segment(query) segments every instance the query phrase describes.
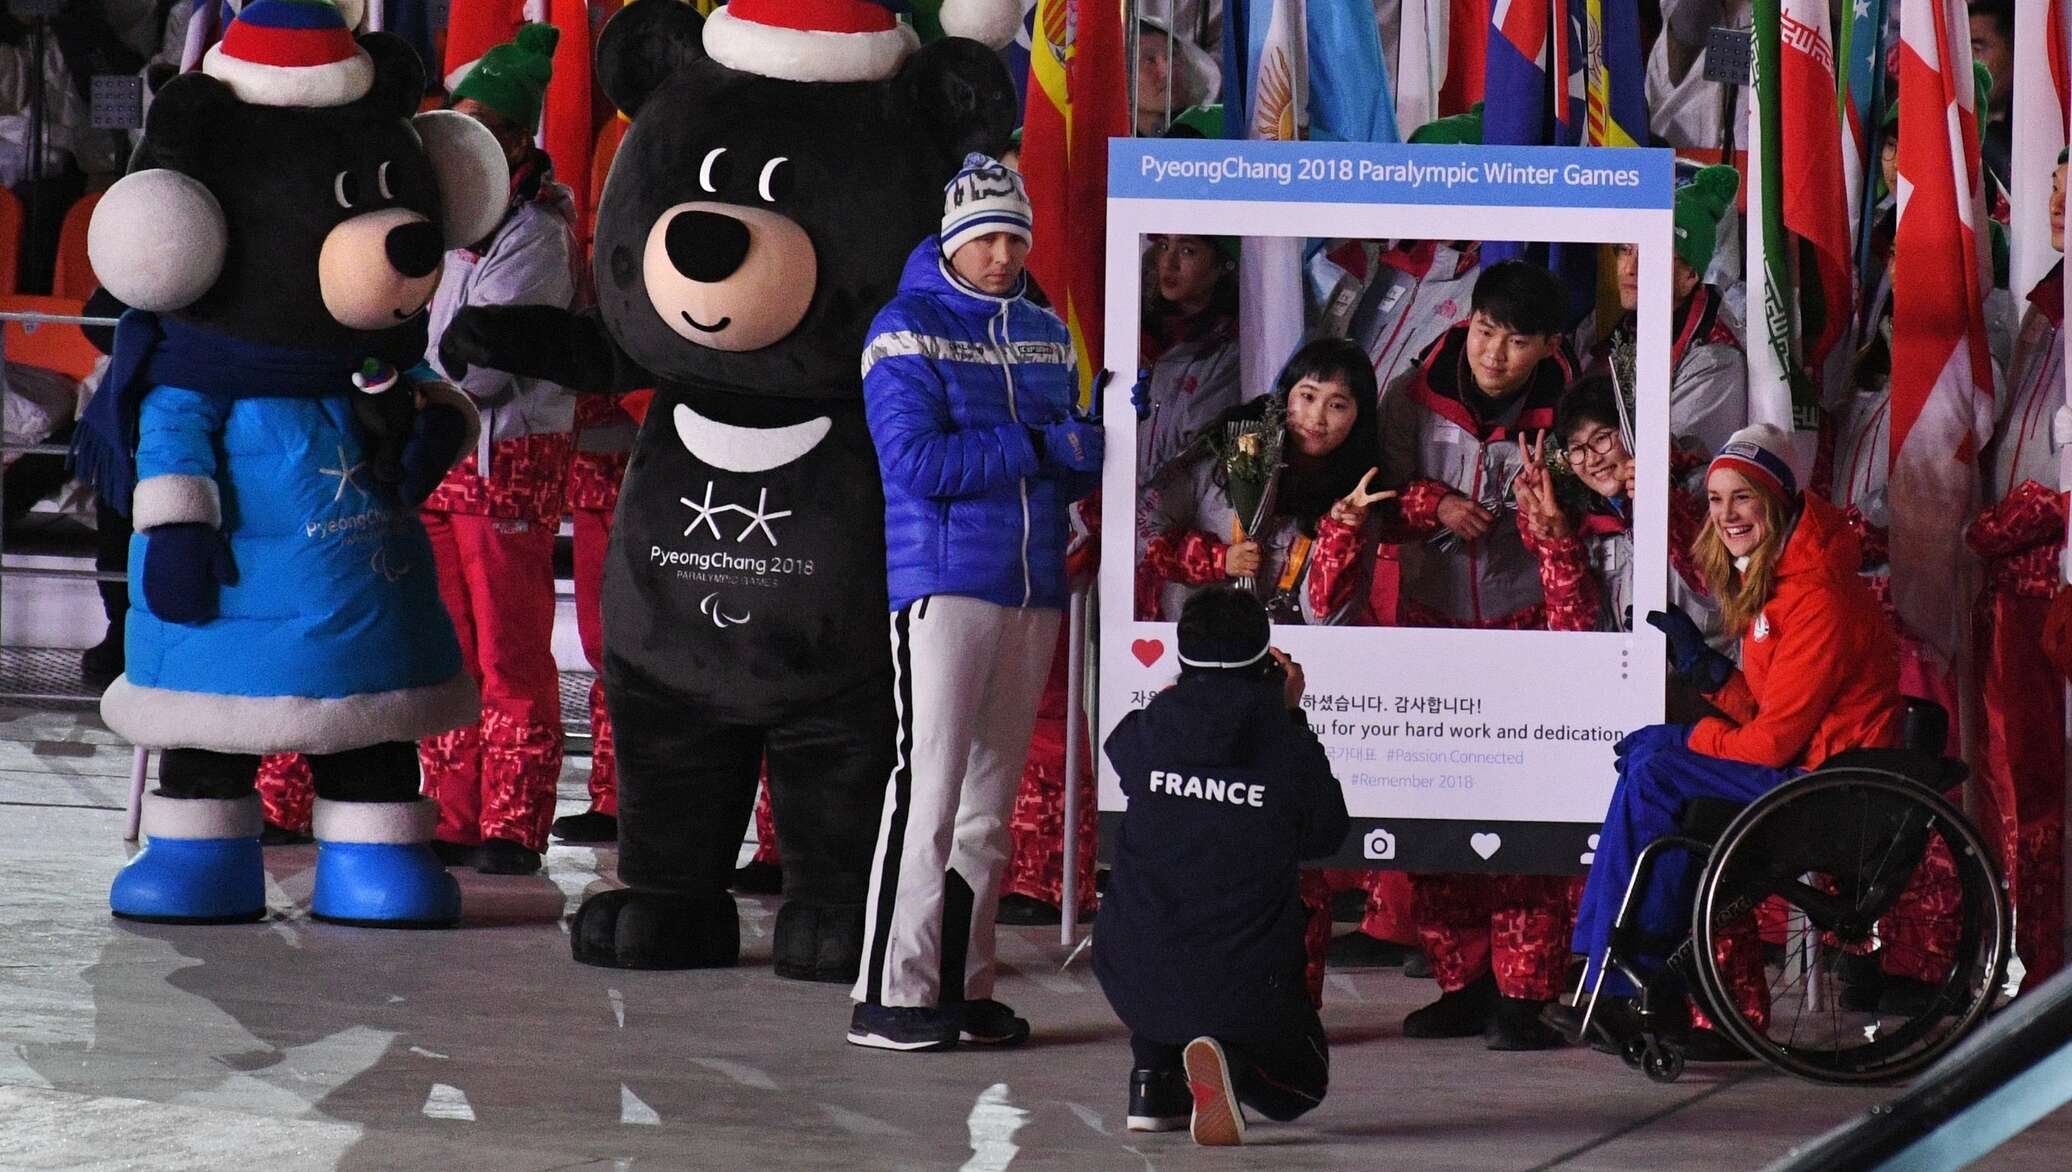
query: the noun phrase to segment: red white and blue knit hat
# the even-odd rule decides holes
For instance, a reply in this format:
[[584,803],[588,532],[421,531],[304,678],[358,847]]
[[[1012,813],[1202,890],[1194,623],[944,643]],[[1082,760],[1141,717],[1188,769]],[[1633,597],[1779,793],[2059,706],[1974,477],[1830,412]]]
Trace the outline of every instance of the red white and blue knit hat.
[[[703,35],[704,49],[717,63],[738,71],[800,82],[853,82],[882,80],[894,76],[919,44],[918,35],[897,16],[911,7],[907,0],[731,0],[706,18]],[[997,50],[1011,41],[1020,26],[1021,7],[1017,0],[945,0],[938,15],[945,34],[977,40]]]
[[1790,440],[1779,428],[1769,424],[1756,424],[1741,429],[1733,434],[1711,461],[1706,474],[1725,468],[1735,470],[1751,483],[1772,493],[1788,504],[1795,500],[1798,491],[1794,474],[1785,456]]
[[201,71],[225,83],[240,100],[254,105],[316,108],[342,106],[365,96],[372,87],[374,72],[371,59],[358,45],[342,12],[328,0],[255,0],[245,5],[228,27],[222,39],[204,54]]

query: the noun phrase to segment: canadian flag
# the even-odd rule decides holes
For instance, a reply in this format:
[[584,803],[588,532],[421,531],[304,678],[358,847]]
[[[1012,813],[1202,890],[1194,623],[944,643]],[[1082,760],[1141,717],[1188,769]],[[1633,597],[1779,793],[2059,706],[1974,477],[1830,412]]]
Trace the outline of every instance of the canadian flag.
[[1812,246],[1816,253],[1815,274],[1824,315],[1818,335],[1805,338],[1803,366],[1817,372],[1849,328],[1853,301],[1851,240],[1843,174],[1842,139],[1836,96],[1835,56],[1828,25],[1827,0],[1781,0],[1779,85],[1782,152],[1791,161],[1782,174],[1783,214],[1786,229]]
[[1892,597],[1904,626],[1951,662],[1959,652],[1969,601],[1961,519],[1974,515],[1978,505],[1977,458],[1994,426],[1994,377],[1983,318],[1987,256],[1986,222],[1966,6],[1959,0],[1903,0],[1898,71],[1903,135],[1898,159],[1896,261],[1899,271],[1924,277],[1896,283],[1891,391],[1890,548]]

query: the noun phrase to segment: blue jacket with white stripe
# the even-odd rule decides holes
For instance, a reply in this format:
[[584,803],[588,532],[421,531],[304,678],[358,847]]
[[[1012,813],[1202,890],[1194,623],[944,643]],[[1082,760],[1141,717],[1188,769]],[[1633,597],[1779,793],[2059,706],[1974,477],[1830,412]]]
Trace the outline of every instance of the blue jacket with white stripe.
[[864,401],[884,484],[889,596],[893,611],[936,593],[967,596],[1005,606],[1062,608],[1066,599],[1064,558],[1068,505],[1097,486],[1097,476],[1064,472],[1043,461],[1029,431],[1070,418],[1077,389],[1069,335],[1057,317],[1021,296],[991,297],[953,276],[934,236],[911,253],[897,294],[875,318],[863,356]]

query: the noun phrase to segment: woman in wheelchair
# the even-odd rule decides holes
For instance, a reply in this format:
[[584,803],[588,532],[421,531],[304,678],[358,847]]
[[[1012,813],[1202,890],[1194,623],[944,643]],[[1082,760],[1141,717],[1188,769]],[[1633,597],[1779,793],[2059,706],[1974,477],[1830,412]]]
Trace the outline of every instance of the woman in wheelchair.
[[[1619,775],[1583,894],[1572,942],[1589,963],[1583,988],[1599,990],[1591,1028],[1619,1046],[1621,1022],[1632,1023],[1632,1005],[1605,998],[1632,998],[1637,991],[1618,968],[1598,973],[1639,854],[1651,841],[1679,831],[1679,821],[1694,798],[1747,804],[1843,750],[1899,745],[1903,712],[1895,638],[1859,574],[1859,544],[1834,505],[1799,490],[1783,454],[1787,438],[1774,427],[1760,425],[1737,432],[1710,462],[1706,480],[1708,516],[1693,548],[1710,593],[1718,600],[1727,630],[1740,638],[1740,666],[1708,647],[1697,625],[1679,610],[1649,613],[1645,620],[1665,632],[1672,669],[1703,692],[1720,713],[1689,725],[1656,725],[1636,730],[1614,746]],[[1639,972],[1651,975],[1689,932],[1696,872],[1690,852],[1670,848],[1656,854],[1639,906],[1638,936],[1621,951]],[[1687,1055],[1693,1059],[1741,1057],[1740,1048],[1707,1030],[1693,1030]],[[1583,1007],[1564,1015],[1571,1032],[1580,1034]]]

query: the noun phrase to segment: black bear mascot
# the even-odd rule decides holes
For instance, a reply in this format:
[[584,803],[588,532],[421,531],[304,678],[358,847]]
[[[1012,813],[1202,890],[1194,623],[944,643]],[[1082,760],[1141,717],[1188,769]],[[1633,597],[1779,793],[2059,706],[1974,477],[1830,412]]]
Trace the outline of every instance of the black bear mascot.
[[893,293],[907,253],[938,226],[943,188],[967,152],[1003,149],[1014,119],[1013,85],[995,52],[1017,25],[1013,3],[944,7],[945,38],[924,47],[887,5],[864,0],[735,0],[706,20],[676,0],[643,0],[614,16],[599,40],[596,71],[612,101],[632,119],[599,205],[594,262],[600,308],[586,318],[535,307],[465,309],[442,338],[441,363],[452,373],[477,363],[545,378],[585,392],[656,390],[623,481],[604,578],[604,681],[620,762],[619,876],[628,887],[594,894],[575,915],[571,945],[579,962],[630,968],[712,967],[737,963],[740,927],[728,884],[765,759],[786,875],[774,943],[776,972],[799,980],[852,981],[857,970],[872,849],[896,752],[880,478],[861,403],[861,356],[867,324]]

